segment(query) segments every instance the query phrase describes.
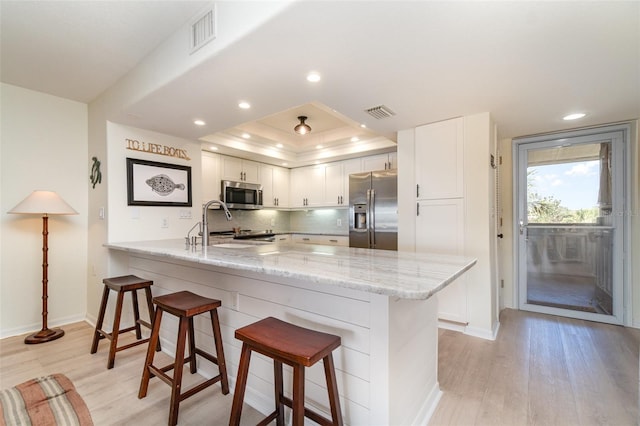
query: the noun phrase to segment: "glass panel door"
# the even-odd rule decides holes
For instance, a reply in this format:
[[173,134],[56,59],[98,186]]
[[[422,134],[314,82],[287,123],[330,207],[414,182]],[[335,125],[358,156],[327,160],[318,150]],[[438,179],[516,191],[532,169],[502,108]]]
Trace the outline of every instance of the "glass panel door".
[[620,133],[598,134],[518,144],[518,257],[519,303],[521,309],[614,323],[622,323],[623,271],[623,225],[622,214],[624,210],[623,189],[623,140]]

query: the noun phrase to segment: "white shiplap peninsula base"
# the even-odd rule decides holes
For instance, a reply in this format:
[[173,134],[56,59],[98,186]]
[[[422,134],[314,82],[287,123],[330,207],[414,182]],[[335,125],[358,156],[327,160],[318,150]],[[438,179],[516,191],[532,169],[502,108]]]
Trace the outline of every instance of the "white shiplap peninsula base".
[[[107,244],[118,273],[131,273],[154,281],[154,296],[184,289],[223,301],[219,311],[228,372],[233,390],[241,346],[234,336],[234,330],[270,315],[301,326],[342,336],[342,346],[334,352],[344,423],[354,425],[399,425],[426,424],[440,397],[437,375],[437,298],[430,297],[476,263],[474,258],[297,244],[240,245],[235,248],[216,246],[189,248],[180,240]],[[252,358],[245,402],[267,415],[273,408],[273,368],[270,360],[255,354]],[[306,403],[328,414],[328,401],[322,366],[318,363],[306,372]],[[163,349],[174,353],[177,322],[168,315],[162,324]],[[214,351],[207,318],[196,318],[197,340],[207,350]],[[214,369],[206,361],[199,366],[202,375],[214,376]],[[291,372],[285,369],[285,382],[290,388]]]

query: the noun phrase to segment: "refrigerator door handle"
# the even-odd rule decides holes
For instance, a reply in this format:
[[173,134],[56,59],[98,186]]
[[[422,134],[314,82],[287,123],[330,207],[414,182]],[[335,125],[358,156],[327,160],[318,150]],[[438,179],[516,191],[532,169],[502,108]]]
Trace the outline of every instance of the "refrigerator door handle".
[[376,228],[375,219],[375,189],[370,189],[371,194],[369,206],[370,218],[370,231],[371,239],[370,248],[375,248],[376,241],[375,240],[375,232]]
[[371,198],[372,194],[371,193],[371,189],[367,189],[366,192],[366,223],[367,243],[367,247],[370,248],[372,247],[371,228]]

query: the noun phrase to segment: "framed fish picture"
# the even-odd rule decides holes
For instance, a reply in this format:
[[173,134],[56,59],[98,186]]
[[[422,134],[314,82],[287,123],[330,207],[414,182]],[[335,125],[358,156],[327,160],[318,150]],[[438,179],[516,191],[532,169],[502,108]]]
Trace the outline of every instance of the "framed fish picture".
[[143,206],[169,206],[192,207],[191,177],[191,167],[130,158],[126,158],[127,166],[127,204]]

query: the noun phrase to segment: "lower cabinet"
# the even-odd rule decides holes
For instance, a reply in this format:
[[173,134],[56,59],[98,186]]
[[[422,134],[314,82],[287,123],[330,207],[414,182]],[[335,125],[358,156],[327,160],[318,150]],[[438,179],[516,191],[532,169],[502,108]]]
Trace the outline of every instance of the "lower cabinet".
[[340,246],[349,246],[349,236],[329,236],[325,235],[303,234],[293,234],[292,241],[296,243],[309,244],[331,245]]
[[[452,198],[454,199],[418,200],[416,207],[416,252],[423,252],[459,255],[464,255],[464,202],[462,198]],[[467,292],[464,274],[437,294],[439,305],[439,319],[462,323],[467,323]]]

